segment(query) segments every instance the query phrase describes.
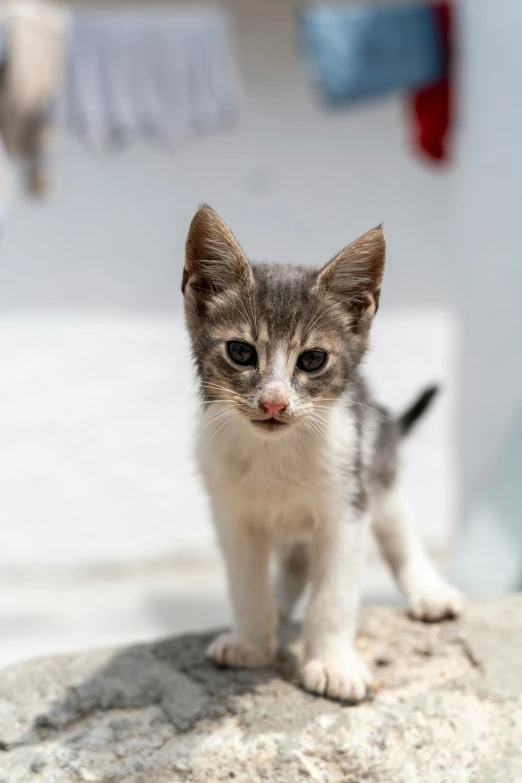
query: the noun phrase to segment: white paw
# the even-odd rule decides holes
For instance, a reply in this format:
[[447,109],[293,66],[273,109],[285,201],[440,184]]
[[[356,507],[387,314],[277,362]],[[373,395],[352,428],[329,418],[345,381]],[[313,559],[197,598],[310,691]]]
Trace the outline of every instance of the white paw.
[[458,617],[461,613],[465,604],[464,598],[460,592],[442,580],[437,584],[416,590],[409,598],[409,612],[414,619],[420,620],[426,622],[435,622],[440,620]]
[[276,645],[275,642],[265,649],[253,644],[243,637],[237,634],[231,633],[224,633],[215,639],[208,647],[206,653],[207,657],[219,666],[225,666],[247,668],[259,668],[267,665],[273,660]]
[[351,652],[341,660],[328,660],[312,659],[303,666],[302,677],[304,688],[312,693],[338,700],[356,702],[363,700],[372,681],[372,676],[368,668],[355,652]]

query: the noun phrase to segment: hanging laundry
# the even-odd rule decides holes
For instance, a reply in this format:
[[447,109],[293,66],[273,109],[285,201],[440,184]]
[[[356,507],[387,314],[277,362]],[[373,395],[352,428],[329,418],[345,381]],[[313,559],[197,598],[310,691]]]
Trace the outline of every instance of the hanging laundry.
[[3,30],[2,38],[4,59],[0,74],[0,129],[8,152],[23,159],[26,165],[26,180],[29,191],[38,195],[45,190],[47,183],[44,166],[52,122],[51,109],[53,103],[57,98],[62,84],[65,34],[68,16],[65,7],[52,0],[8,0],[0,6],[0,20]]
[[330,105],[343,105],[399,91],[409,91],[436,82],[444,72],[444,59],[434,18],[427,5],[372,6],[364,5],[320,5],[310,6],[301,15],[299,25],[301,47],[314,81],[323,99]]
[[228,17],[219,8],[159,8],[149,9],[117,9],[74,12],[70,28],[66,69],[67,76],[58,114],[65,127],[99,148],[123,145],[137,138],[146,138],[168,144],[198,132],[219,130],[236,120],[238,108],[238,80],[230,46]]
[[452,100],[451,79],[452,57],[452,10],[448,3],[437,3],[430,10],[440,39],[440,48],[443,53],[444,70],[441,78],[434,83],[424,87],[413,96],[411,103],[413,138],[416,149],[426,156],[435,161],[443,161],[449,157],[448,140],[452,122]]

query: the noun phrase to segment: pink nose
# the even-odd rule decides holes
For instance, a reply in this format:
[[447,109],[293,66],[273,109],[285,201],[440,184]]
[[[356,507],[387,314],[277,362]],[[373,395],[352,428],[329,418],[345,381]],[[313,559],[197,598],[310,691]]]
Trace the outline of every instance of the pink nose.
[[264,411],[272,416],[276,416],[278,414],[283,413],[286,409],[286,404],[278,402],[277,403],[265,402],[261,402],[261,407]]

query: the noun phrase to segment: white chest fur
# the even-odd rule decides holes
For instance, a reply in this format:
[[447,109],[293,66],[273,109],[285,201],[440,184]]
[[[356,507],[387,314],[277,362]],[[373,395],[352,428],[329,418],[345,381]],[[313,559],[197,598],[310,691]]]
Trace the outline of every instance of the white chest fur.
[[[353,444],[354,433],[345,413],[333,406],[320,432],[314,433],[299,425],[292,425],[292,431],[271,438],[258,436],[251,423],[234,416],[224,434],[214,437],[205,425],[199,443],[199,463],[216,512],[238,518],[241,523],[250,522],[267,530],[274,538],[283,539],[308,533],[339,498],[341,488],[348,479],[343,467]],[[207,421],[216,414],[212,413],[202,415]]]

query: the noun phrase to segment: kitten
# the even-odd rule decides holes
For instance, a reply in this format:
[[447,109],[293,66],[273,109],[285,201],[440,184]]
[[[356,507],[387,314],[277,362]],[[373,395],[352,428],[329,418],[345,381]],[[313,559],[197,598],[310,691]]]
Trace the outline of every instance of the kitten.
[[[182,284],[187,322],[202,395],[202,421],[198,453],[226,566],[236,630],[218,637],[207,652],[218,665],[257,667],[270,663],[275,653],[278,614],[288,617],[309,580],[312,587],[303,630],[305,647],[302,681],[308,691],[343,700],[362,700],[371,682],[371,674],[354,649],[361,574],[367,531],[371,527],[415,618],[432,621],[459,614],[463,598],[437,574],[405,516],[398,477],[397,450],[401,440],[429,404],[436,390],[430,388],[409,411],[395,421],[372,401],[358,368],[367,347],[370,326],[378,306],[385,261],[385,238],[381,227],[369,231],[319,270],[270,264],[250,264],[233,235],[212,209],[203,205],[192,220],[186,244],[186,260]],[[274,595],[269,584],[269,558],[274,549],[278,554],[279,572]]]

